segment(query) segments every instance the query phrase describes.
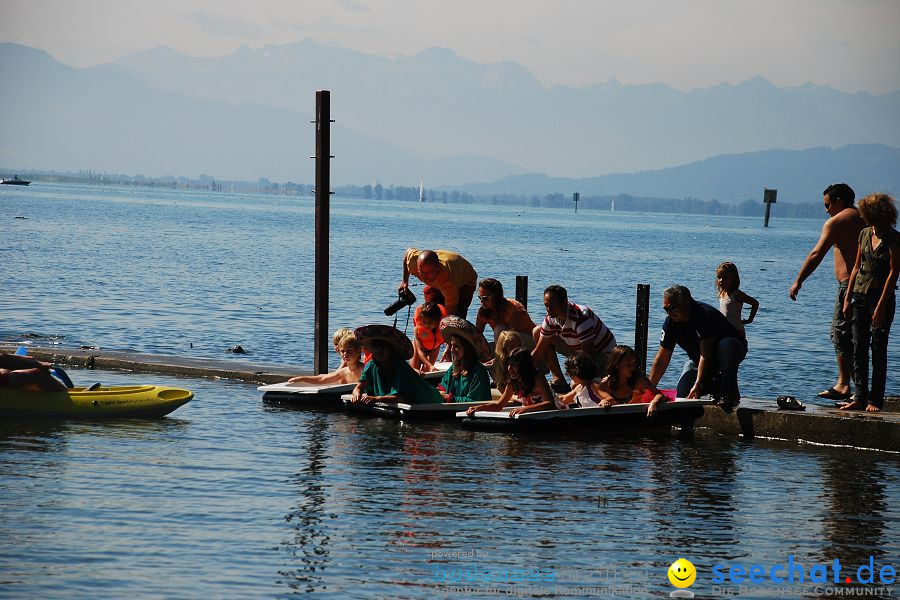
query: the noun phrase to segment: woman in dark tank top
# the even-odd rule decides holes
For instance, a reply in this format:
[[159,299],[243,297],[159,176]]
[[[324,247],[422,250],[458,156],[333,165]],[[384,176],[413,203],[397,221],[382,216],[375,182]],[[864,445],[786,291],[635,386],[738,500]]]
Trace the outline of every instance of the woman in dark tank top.
[[[869,194],[858,203],[859,212],[867,226],[860,234],[857,256],[850,278],[843,309],[844,315],[852,321],[854,355],[853,360],[853,372],[856,394],[852,401],[841,405],[840,409],[878,411],[882,408],[886,381],[888,336],[895,312],[897,279],[900,274],[900,235],[896,229],[897,211],[894,199],[889,194]],[[872,367],[871,390],[869,386],[868,366],[871,341]]]

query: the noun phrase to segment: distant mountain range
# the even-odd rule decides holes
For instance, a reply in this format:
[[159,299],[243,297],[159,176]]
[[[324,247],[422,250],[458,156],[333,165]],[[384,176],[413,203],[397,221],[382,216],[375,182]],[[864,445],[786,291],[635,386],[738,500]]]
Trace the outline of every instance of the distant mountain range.
[[731,203],[752,199],[761,201],[764,188],[778,189],[778,199],[790,202],[821,202],[821,191],[831,183],[848,182],[860,196],[875,191],[900,194],[900,149],[879,144],[857,144],[834,149],[820,147],[801,151],[773,150],[733,155],[720,155],[685,165],[660,170],[586,178],[561,178],[538,174],[513,175],[492,183],[468,184],[451,188],[472,194],[484,196],[509,194],[527,196],[579,192],[584,196],[602,196],[620,194],[661,198],[694,198]]
[[[152,175],[208,174],[220,178],[255,180],[261,176],[280,181],[313,182],[315,138],[312,114],[240,101],[208,100],[151,88],[129,76],[106,69],[75,69],[57,62],[45,52],[13,44],[0,44],[0,118],[3,124],[0,139],[0,166],[11,168],[93,169]],[[381,181],[416,185],[423,176],[429,186],[472,180],[491,180],[524,170],[491,157],[472,155],[447,156],[431,160],[415,156],[395,146],[336,123],[332,127],[332,180],[335,185]],[[314,110],[314,97],[310,95],[302,105]]]
[[[515,63],[480,64],[462,58],[447,49],[430,49],[410,57],[390,59],[307,42],[254,49],[243,47],[227,57],[200,60],[163,47],[139,53],[114,63],[82,70],[65,66],[41,50],[0,43],[0,119],[0,166],[15,168],[96,169],[152,175],[205,173],[219,178],[312,182],[314,133],[311,123],[316,88],[332,89],[333,147],[333,185],[373,183],[416,185],[421,177],[429,188],[451,185],[476,193],[569,193],[577,185],[583,193],[627,193],[668,197],[718,198],[724,201],[759,197],[761,186],[779,187],[797,198],[836,180],[864,180],[896,191],[897,149],[900,144],[900,91],[884,95],[848,94],[815,84],[781,89],[761,79],[683,93],[661,84],[630,86],[612,82],[579,88],[543,88],[527,69]],[[580,179],[557,179],[534,173],[546,173]]]
[[[414,55],[387,59],[341,48],[325,47],[308,40],[293,44],[252,49],[244,45],[231,55],[218,58],[194,58],[164,47],[138,53],[101,68],[130,75],[151,87],[205,99],[241,102],[312,112],[314,90],[332,89],[332,115],[339,124],[391,144],[411,154],[431,158],[450,155],[488,155],[530,171],[569,177],[583,177],[677,166],[712,156],[781,148],[797,150],[820,146],[837,147],[855,143],[880,143],[900,148],[900,90],[887,95],[851,94],[812,84],[780,89],[762,78],[682,92],[662,84],[622,85],[615,81],[577,88],[558,86],[547,89],[523,66],[514,62],[483,64],[462,58],[449,49],[431,48]],[[458,183],[484,180],[473,176]]]

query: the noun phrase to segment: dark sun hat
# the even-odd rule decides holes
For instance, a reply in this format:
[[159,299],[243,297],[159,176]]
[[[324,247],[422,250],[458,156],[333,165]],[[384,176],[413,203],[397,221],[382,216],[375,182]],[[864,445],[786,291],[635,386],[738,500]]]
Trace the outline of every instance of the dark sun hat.
[[450,336],[457,335],[467,340],[474,349],[478,356],[478,360],[482,362],[489,360],[492,355],[487,341],[483,334],[471,322],[454,315],[450,315],[442,319],[440,323],[440,329],[443,339],[449,343]]
[[373,324],[360,327],[354,330],[354,334],[366,350],[371,352],[370,344],[374,341],[381,341],[393,347],[395,352],[405,360],[409,360],[414,355],[413,345],[407,336],[397,329],[391,326],[380,324]]

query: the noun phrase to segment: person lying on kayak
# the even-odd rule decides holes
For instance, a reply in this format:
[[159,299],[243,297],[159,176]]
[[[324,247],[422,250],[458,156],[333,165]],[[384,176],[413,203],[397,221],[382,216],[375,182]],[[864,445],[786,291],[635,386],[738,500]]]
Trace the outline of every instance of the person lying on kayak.
[[407,361],[412,357],[413,351],[412,343],[401,331],[389,326],[377,324],[357,328],[354,333],[364,347],[372,354],[372,358],[365,366],[358,383],[352,392],[351,402],[369,404],[375,402],[416,404],[441,403],[442,399],[436,388],[420,377]]
[[439,386],[445,390],[440,394],[445,402],[482,402],[491,400],[490,379],[487,369],[481,362],[490,356],[490,350],[486,340],[473,324],[456,316],[448,316],[441,321],[440,328],[443,338],[449,340],[453,366],[445,374]]
[[510,417],[527,412],[556,409],[556,398],[545,377],[538,372],[531,355],[530,351],[524,348],[518,348],[512,352],[508,360],[507,369],[507,383],[499,400],[469,408],[466,413],[470,415],[478,411],[499,411],[512,400],[514,394],[522,406],[512,409],[509,413]]
[[599,383],[596,389],[602,399],[600,403],[604,408],[618,404],[637,403],[644,403],[647,396],[652,395],[652,400],[648,403],[647,416],[653,416],[660,402],[666,402],[664,394],[656,387],[644,373],[637,369],[637,356],[635,351],[627,345],[617,345],[613,349],[609,357],[605,376]]
[[342,337],[337,341],[336,345],[342,359],[341,367],[331,373],[308,376],[299,376],[290,378],[287,383],[328,384],[346,384],[358,382],[363,372],[364,364],[360,359],[363,347],[352,332]]
[[56,391],[63,392],[67,390],[66,386],[52,376],[49,371],[53,364],[39,361],[31,357],[4,353],[0,351],[0,387],[5,387],[38,391]]

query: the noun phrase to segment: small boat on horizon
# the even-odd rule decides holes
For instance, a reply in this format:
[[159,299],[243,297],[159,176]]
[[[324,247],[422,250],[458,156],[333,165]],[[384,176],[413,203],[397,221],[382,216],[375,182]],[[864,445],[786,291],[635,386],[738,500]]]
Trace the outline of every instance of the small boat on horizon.
[[19,185],[26,186],[30,185],[31,181],[27,180],[19,179],[17,173],[13,179],[0,179],[0,184],[15,185]]

